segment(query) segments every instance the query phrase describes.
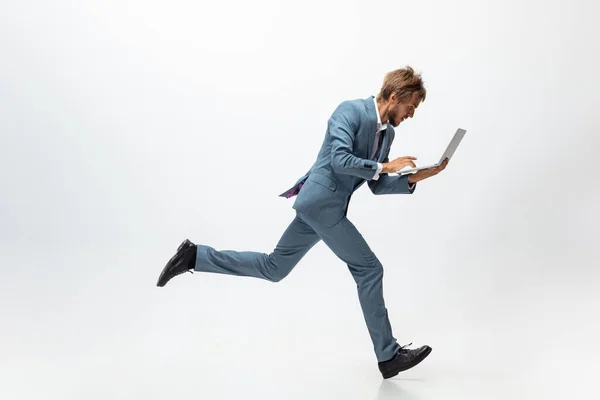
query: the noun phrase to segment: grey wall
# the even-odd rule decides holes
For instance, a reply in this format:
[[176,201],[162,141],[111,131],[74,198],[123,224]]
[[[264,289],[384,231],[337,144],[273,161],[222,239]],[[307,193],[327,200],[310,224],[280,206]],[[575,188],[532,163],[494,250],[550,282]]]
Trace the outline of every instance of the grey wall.
[[[293,216],[291,201],[276,197],[309,168],[319,149],[330,113],[343,100],[376,94],[387,71],[410,64],[423,74],[430,94],[413,118],[398,128],[391,156],[414,155],[420,164],[435,161],[458,126],[469,131],[446,172],[420,184],[412,196],[373,196],[365,186],[354,196],[349,215],[384,264],[386,300],[396,336],[401,342],[429,343],[436,349],[426,369],[438,376],[480,374],[522,383],[525,394],[588,399],[598,343],[598,205],[597,150],[599,145],[596,109],[599,103],[597,6],[592,1],[324,2],[233,1],[229,2],[152,2],[129,0],[78,3],[58,1],[5,1],[0,7],[0,365],[0,397],[5,399],[186,398],[232,398],[242,393],[250,398],[372,398],[379,382],[371,348],[349,271],[322,243],[312,250],[286,280],[276,285],[257,280],[198,274],[178,278],[161,290],[154,285],[160,271],[184,237],[219,248],[270,252]],[[325,382],[326,373],[344,366],[338,383]],[[343,375],[368,376],[348,383]],[[301,389],[288,389],[299,380],[306,382]],[[284,358],[289,367],[273,369]]]

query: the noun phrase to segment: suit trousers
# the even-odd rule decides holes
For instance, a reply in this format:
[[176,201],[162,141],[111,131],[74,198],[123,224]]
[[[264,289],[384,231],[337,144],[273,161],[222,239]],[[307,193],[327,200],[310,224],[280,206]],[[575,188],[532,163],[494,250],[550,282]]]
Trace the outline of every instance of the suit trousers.
[[282,235],[274,250],[270,254],[251,251],[219,250],[207,245],[197,244],[197,255],[194,270],[198,271],[259,278],[274,282],[278,282],[285,278],[311,248],[321,240],[347,265],[357,285],[358,296],[362,311],[378,362],[386,361],[394,357],[399,345],[393,336],[383,296],[383,267],[363,237],[353,224],[345,217],[332,227],[325,227],[316,220],[312,220],[298,212]]

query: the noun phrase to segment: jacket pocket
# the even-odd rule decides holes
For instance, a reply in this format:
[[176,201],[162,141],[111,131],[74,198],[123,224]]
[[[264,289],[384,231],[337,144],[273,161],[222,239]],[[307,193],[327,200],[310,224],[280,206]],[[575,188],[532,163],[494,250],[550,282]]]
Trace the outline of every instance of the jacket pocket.
[[309,177],[308,176],[308,180],[316,183],[327,188],[332,191],[335,192],[337,188],[337,183],[332,179],[324,175],[317,173],[311,173]]

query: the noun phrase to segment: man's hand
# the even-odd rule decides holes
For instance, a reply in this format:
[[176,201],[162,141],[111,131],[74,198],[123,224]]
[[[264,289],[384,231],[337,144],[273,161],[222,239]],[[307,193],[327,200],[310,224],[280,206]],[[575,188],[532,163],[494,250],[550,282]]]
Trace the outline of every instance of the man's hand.
[[435,167],[422,170],[418,171],[415,173],[409,176],[408,180],[409,184],[412,184],[428,178],[436,175],[445,169],[447,165],[449,160],[446,158],[440,165],[439,167]]
[[417,168],[413,160],[416,160],[416,157],[408,156],[404,156],[406,157],[401,157],[397,158],[390,162],[381,164],[383,168],[381,173],[394,173],[408,166],[413,168]]

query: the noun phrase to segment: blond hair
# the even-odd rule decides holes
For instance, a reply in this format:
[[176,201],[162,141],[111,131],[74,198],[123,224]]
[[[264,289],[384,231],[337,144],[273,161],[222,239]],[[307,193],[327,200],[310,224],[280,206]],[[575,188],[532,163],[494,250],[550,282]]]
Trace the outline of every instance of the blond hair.
[[426,89],[421,74],[416,72],[412,67],[407,66],[387,73],[384,78],[383,84],[377,97],[377,101],[387,101],[392,93],[396,94],[398,100],[409,100],[415,92],[417,94],[421,101],[425,101],[426,95]]

